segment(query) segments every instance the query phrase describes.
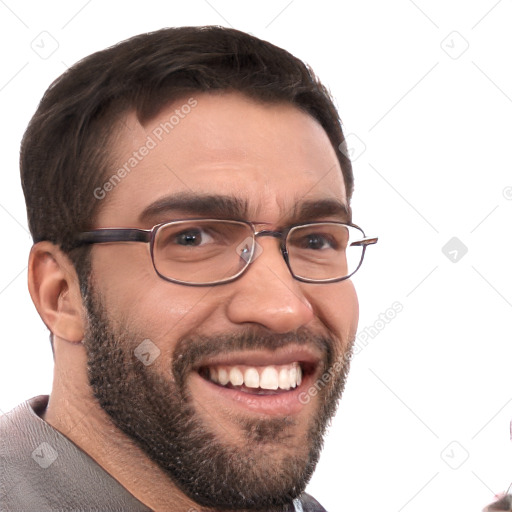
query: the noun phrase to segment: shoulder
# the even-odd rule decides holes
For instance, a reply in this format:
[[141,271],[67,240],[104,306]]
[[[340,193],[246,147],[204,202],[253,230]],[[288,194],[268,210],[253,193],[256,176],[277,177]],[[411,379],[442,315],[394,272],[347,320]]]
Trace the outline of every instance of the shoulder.
[[325,508],[315,499],[307,493],[303,493],[297,501],[296,499],[294,503],[296,512],[327,512]]
[[49,396],[41,395],[25,402],[0,418],[0,510],[36,510],[40,511],[61,510],[85,510],[83,505],[87,503],[87,510],[123,510],[146,511],[150,510],[137,500],[90,457],[66,437],[40,417],[46,408]]
[[39,433],[40,427],[37,420],[42,421],[37,415],[36,411],[44,411],[47,405],[49,397],[48,395],[40,395],[22,403],[7,413],[0,416],[0,430],[2,442],[0,444],[0,457],[12,460],[12,456],[18,456],[23,455],[24,449],[32,445]]
[[[49,397],[44,394],[20,404],[10,411],[0,417],[0,458],[2,478],[0,492],[0,508],[18,506],[22,495],[27,492],[25,485],[27,481],[27,475],[32,474],[37,461],[42,461],[43,465],[48,462],[53,454],[50,450],[52,446],[43,444],[40,428],[36,420],[37,416],[32,407],[45,409]],[[43,455],[38,459],[35,454]]]

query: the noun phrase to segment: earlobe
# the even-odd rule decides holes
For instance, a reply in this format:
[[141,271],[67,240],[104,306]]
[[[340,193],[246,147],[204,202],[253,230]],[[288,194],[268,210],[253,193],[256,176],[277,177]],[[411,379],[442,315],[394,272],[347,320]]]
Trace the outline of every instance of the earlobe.
[[82,341],[84,333],[83,308],[78,279],[75,269],[67,256],[55,245],[46,241],[35,244],[31,249],[28,268],[28,285],[30,294],[36,308],[44,323],[55,336],[71,343],[78,343]]

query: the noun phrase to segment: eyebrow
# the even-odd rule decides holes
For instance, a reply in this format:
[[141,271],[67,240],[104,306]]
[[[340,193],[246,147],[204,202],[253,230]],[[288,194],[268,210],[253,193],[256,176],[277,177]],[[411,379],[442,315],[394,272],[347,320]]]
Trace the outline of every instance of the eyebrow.
[[305,220],[315,220],[324,217],[334,217],[343,222],[348,223],[352,222],[352,214],[350,206],[348,206],[343,202],[337,199],[325,198],[327,199],[310,200],[296,204],[292,216],[295,222]]
[[[149,224],[156,221],[166,221],[171,214],[180,214],[239,220],[247,219],[249,214],[249,206],[247,201],[236,197],[214,194],[201,195],[186,193],[179,193],[161,198],[147,206],[139,216],[139,222],[143,224]],[[333,217],[342,222],[351,222],[351,209],[343,202],[336,199],[326,198],[317,200],[311,200],[295,203],[292,212],[286,217],[287,225],[315,220],[325,217]]]
[[186,193],[177,194],[166,196],[156,201],[145,208],[138,218],[141,223],[147,223],[159,217],[163,222],[165,216],[174,213],[190,214],[196,216],[209,216],[230,219],[242,219],[246,217],[248,212],[248,207],[247,202],[241,199],[230,196],[220,195],[201,195]]

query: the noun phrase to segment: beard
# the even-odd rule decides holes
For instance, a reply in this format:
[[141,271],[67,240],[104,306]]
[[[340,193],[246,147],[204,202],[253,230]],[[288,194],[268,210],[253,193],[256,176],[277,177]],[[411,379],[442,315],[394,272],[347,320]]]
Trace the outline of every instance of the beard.
[[[126,320],[113,322],[108,316],[107,309],[91,286],[84,297],[88,320],[83,343],[87,354],[89,382],[95,397],[117,427],[137,444],[180,490],[197,504],[210,509],[285,511],[304,490],[317,464],[322,447],[325,430],[334,414],[348,374],[352,344],[348,344],[345,353],[338,354],[340,343],[330,336],[317,336],[303,328],[288,334],[276,334],[262,328],[229,334],[210,336],[190,335],[178,339],[173,350],[169,373],[158,368],[158,363],[146,366],[134,356],[134,350],[144,338]],[[274,350],[290,343],[314,347],[324,355],[319,375],[331,368],[335,359],[344,363],[328,385],[318,389],[316,414],[312,414],[304,439],[291,439],[293,426],[298,422],[294,417],[243,419],[234,415],[230,419],[240,431],[240,440],[232,443],[221,440],[215,430],[215,418],[207,417],[199,401],[192,399],[186,380],[194,366],[205,357],[251,349]],[[278,443],[287,447],[285,456],[277,456]]]

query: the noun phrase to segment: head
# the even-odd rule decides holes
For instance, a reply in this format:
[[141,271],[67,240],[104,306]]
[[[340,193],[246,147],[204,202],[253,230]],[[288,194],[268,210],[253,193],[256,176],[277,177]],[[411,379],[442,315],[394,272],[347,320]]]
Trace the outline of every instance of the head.
[[[87,362],[83,369],[96,400],[120,430],[136,442],[185,495],[204,507],[277,510],[303,491],[318,460],[325,428],[333,415],[345,382],[358,316],[357,298],[351,280],[313,284],[295,279],[286,265],[277,236],[261,236],[251,263],[238,279],[215,286],[190,286],[163,279],[155,270],[149,244],[131,242],[78,245],[77,234],[101,228],[134,228],[148,230],[162,222],[196,218],[245,220],[268,232],[282,231],[292,225],[318,221],[351,223],[352,169],[346,154],[340,120],[329,94],[308,67],[284,50],[239,31],[217,27],[183,27],[141,35],[83,59],[53,83],[44,96],[22,142],[21,173],[34,247],[31,254],[29,285],[36,306],[52,335],[56,366],[69,363],[59,356],[58,346],[78,345]],[[188,254],[184,260],[193,269],[193,262]],[[265,382],[264,390],[252,381]]]

